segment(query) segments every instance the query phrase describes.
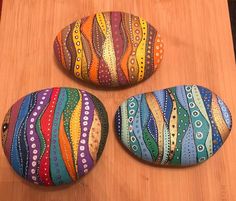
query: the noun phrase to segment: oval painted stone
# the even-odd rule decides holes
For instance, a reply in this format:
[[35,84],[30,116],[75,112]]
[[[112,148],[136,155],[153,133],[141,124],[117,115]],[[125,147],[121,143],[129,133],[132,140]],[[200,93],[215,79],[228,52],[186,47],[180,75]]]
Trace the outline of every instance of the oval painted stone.
[[128,13],[118,12],[103,12],[80,19],[65,27],[57,36],[54,42],[54,49],[57,60],[69,71],[76,77],[86,82],[105,87],[112,87],[127,86],[135,84],[150,77],[158,67],[163,57],[163,44],[160,35],[152,25],[143,19]]
[[226,140],[230,132],[232,125],[231,114],[225,103],[215,94],[208,89],[200,86],[180,86],[138,95],[132,97],[122,103],[116,113],[115,120],[117,134],[121,142],[132,154],[145,161],[160,165],[165,165],[188,166],[203,162],[216,153]]
[[107,114],[103,105],[95,96],[85,91],[72,88],[52,88],[31,93],[17,101],[10,109],[6,115],[2,127],[2,143],[5,154],[10,164],[17,173],[27,180],[36,184],[49,185],[57,185],[70,183],[79,179],[89,172],[91,168],[95,165],[102,153],[105,145],[108,132],[108,125]]

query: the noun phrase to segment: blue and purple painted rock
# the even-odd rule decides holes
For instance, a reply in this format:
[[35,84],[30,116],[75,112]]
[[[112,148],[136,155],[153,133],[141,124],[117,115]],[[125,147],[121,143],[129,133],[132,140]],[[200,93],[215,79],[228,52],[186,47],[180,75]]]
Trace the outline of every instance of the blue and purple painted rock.
[[206,160],[216,153],[226,140],[230,132],[232,124],[231,115],[229,110],[223,100],[208,89],[200,86],[180,86],[138,95],[132,97],[122,103],[116,113],[115,120],[117,134],[121,142],[132,154],[145,161],[160,165],[166,165],[187,166],[197,164]]
[[57,185],[70,183],[79,179],[89,172],[91,168],[95,165],[102,153],[105,145],[108,132],[108,125],[107,114],[103,105],[96,97],[86,91],[70,88],[52,88],[34,92],[18,100],[10,109],[6,115],[2,127],[2,143],[5,154],[10,164],[17,173],[27,180],[36,184],[49,185]]
[[118,87],[134,85],[150,77],[160,65],[163,57],[163,45],[159,32],[149,23],[140,17],[131,14],[120,12],[101,12],[78,20],[65,27],[57,36],[54,42],[54,49],[56,57],[60,64],[78,79],[103,87]]

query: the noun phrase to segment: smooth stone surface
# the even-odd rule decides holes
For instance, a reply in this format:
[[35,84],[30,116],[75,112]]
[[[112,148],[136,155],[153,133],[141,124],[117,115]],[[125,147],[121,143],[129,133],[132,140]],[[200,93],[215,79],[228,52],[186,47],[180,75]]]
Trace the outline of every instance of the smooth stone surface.
[[114,87],[127,86],[135,84],[150,77],[158,67],[163,57],[163,44],[160,35],[154,27],[142,18],[127,13],[119,12],[103,12],[83,18],[65,27],[57,36],[54,42],[54,49],[56,57],[61,64],[76,77],[81,80],[101,86],[108,87]]
[[122,144],[134,155],[143,160],[154,164],[184,166],[193,165],[205,161],[218,151],[229,135],[232,125],[231,115],[229,110],[223,101],[214,93],[204,87],[191,85],[192,86],[180,86],[138,95],[132,97],[122,103],[116,113],[115,120],[117,134]]
[[53,88],[39,91],[30,94],[17,101],[10,109],[5,117],[2,127],[2,143],[5,154],[10,164],[17,173],[27,180],[36,184],[49,185],[58,185],[66,183],[70,183],[79,179],[90,171],[100,157],[105,145],[108,132],[108,127],[107,114],[103,105],[96,97],[85,91],[71,88]]

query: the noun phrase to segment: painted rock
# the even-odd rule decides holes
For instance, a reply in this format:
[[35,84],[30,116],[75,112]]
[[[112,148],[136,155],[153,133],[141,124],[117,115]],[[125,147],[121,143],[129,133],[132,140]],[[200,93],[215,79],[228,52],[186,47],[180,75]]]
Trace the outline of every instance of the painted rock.
[[103,105],[96,97],[85,91],[71,88],[53,88],[39,91],[30,94],[17,101],[10,109],[6,115],[2,127],[2,143],[5,154],[10,164],[17,173],[27,180],[36,184],[49,185],[57,185],[74,182],[84,176],[96,163],[103,151],[106,141],[108,130],[108,126],[107,115]]
[[115,116],[116,130],[119,138],[122,143],[132,154],[145,161],[160,165],[168,165],[185,166],[197,164],[206,160],[216,153],[226,140],[230,132],[232,124],[230,111],[222,100],[215,94],[206,88],[199,86],[179,86],[175,87],[134,96],[123,102],[117,111]]
[[143,19],[134,15],[121,12],[103,12],[80,19],[65,27],[57,36],[54,42],[54,49],[56,57],[61,64],[76,77],[81,80],[101,86],[108,87],[112,87],[127,86],[135,84],[150,77],[158,67],[162,59],[163,53],[163,44],[159,34],[153,26]]

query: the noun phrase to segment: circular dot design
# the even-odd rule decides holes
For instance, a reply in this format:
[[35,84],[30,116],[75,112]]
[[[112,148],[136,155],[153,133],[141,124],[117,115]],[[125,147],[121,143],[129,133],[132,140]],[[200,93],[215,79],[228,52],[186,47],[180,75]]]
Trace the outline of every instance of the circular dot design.
[[229,110],[225,103],[215,94],[206,88],[194,85],[187,86],[178,86],[148,93],[140,94],[132,97],[123,102],[117,111],[115,117],[116,132],[122,144],[135,156],[145,161],[158,165],[188,166],[200,163],[208,159],[216,153],[226,140],[231,130],[232,124],[231,115]]
[[160,35],[156,29],[149,23],[140,17],[131,14],[120,12],[101,12],[78,20],[65,27],[56,37],[54,43],[54,50],[56,57],[61,65],[73,74],[77,78],[86,82],[105,87],[116,87],[133,85],[146,79],[152,75],[159,66],[163,57],[163,43]]
[[2,127],[2,143],[5,154],[10,164],[17,173],[27,180],[34,183],[49,186],[54,185],[67,184],[78,180],[90,171],[100,157],[103,151],[105,145],[108,132],[108,125],[107,114],[103,105],[95,96],[85,91],[72,88],[52,88],[31,93],[17,101],[9,110],[5,117]]

